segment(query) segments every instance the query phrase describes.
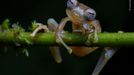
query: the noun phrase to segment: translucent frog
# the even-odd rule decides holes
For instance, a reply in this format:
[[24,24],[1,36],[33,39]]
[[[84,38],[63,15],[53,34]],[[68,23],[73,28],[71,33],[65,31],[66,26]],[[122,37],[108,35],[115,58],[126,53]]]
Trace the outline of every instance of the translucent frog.
[[[60,35],[60,34],[63,29],[65,24],[68,20],[72,22],[72,29],[73,33],[82,33],[83,35],[86,34],[94,34],[95,38],[96,41],[97,37],[97,33],[101,32],[101,27],[99,21],[95,19],[96,15],[96,14],[95,10],[81,3],[76,0],[68,0],[67,3],[67,7],[66,12],[68,17],[63,19],[64,21],[61,22],[58,28],[56,33],[57,37],[57,42],[60,41],[61,41],[62,44],[61,36],[63,35]],[[67,46],[63,44],[68,50],[70,54],[72,51],[75,55],[80,56],[84,56],[90,53],[98,48],[99,47],[91,47],[93,48],[89,47],[71,47],[71,49],[67,47]]]
[[[67,12],[67,17],[63,18],[59,24],[53,19],[48,19],[48,28],[46,25],[40,24],[36,24],[39,25],[38,28],[35,29],[31,35],[32,36],[34,37],[39,30],[43,29],[47,32],[51,31],[55,32],[56,37],[56,41],[58,44],[62,44],[67,50],[69,53],[70,54],[72,53],[78,56],[84,56],[91,53],[92,52],[98,49],[100,47],[84,47],[74,46],[76,47],[72,46],[70,47],[66,45],[62,39],[62,37],[65,37],[62,35],[64,32],[64,27],[68,21],[71,21],[72,23],[72,33],[78,33],[83,35],[88,34],[88,35],[93,34],[94,38],[94,40],[96,40],[98,39],[97,34],[101,32],[101,27],[99,21],[95,19],[96,15],[96,14],[95,10],[90,7],[87,6],[79,2],[77,1],[79,0],[68,0],[67,3],[66,14]],[[98,75],[99,73],[108,61],[115,53],[117,50],[118,49],[107,47],[103,50],[103,51],[97,64],[92,74],[93,75]],[[55,46],[50,46],[52,47],[49,47],[52,54],[55,60],[55,61],[59,63],[62,62],[62,59],[60,54],[59,47]]]

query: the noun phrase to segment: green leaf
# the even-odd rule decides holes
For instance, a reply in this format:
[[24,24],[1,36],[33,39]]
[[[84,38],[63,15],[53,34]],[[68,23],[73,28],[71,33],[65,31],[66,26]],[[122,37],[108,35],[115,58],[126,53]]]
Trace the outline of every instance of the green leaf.
[[23,49],[22,53],[23,52],[28,58],[29,54],[29,53],[27,49]]
[[9,29],[10,21],[9,19],[5,19],[2,23],[1,28],[4,30],[8,30]]
[[31,25],[29,29],[32,31],[36,29],[37,27],[37,22],[34,20],[32,23],[32,27]]

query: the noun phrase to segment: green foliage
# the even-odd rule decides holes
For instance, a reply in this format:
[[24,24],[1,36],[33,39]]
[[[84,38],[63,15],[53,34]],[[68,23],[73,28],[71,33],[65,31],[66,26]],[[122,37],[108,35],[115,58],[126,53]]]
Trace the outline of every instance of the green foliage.
[[22,52],[23,53],[28,57],[29,55],[29,53],[27,49],[25,47]]
[[9,19],[5,19],[0,26],[0,29],[3,30],[9,30],[9,27],[10,23]]
[[16,32],[24,32],[25,30],[26,29],[22,28],[20,24],[19,23],[19,22],[12,24],[12,29]]
[[34,20],[32,23],[32,24],[29,28],[30,31],[32,31],[36,29],[37,28],[37,24],[36,26],[37,22]]

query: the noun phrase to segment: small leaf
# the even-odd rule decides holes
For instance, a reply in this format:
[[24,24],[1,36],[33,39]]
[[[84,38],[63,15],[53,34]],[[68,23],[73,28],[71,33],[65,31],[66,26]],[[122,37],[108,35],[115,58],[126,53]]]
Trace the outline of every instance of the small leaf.
[[38,22],[34,21],[33,20],[32,25],[29,29],[32,31],[36,29],[37,27],[37,23]]
[[24,32],[26,30],[22,28],[20,24],[19,26],[19,22],[12,24],[12,28],[17,32]]
[[10,23],[8,22],[10,22],[9,19],[5,19],[2,23],[1,29],[2,28],[4,30],[8,30],[9,28]]
[[29,54],[29,53],[27,49],[23,49],[22,53],[23,52],[28,58]]

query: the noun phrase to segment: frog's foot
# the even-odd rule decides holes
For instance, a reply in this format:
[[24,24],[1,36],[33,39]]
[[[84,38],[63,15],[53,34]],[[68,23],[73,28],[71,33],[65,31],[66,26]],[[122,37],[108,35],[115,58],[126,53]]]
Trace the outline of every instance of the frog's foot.
[[95,43],[98,42],[98,35],[96,30],[92,31],[94,32],[88,33],[88,38],[86,42],[85,43],[85,44],[90,46],[90,45]]
[[72,50],[69,46],[68,47],[62,39],[62,37],[65,37],[61,34],[63,33],[63,29],[67,21],[71,20],[67,17],[67,18],[62,19],[61,23],[60,24],[57,29],[55,35],[56,33],[56,41],[58,44],[62,44],[67,50],[69,53],[70,55],[72,52]]
[[56,33],[56,42],[59,44],[61,44],[66,48],[70,55],[72,52],[72,50],[69,46],[68,47],[62,39],[62,37],[63,37],[61,33],[57,32],[59,33]]
[[92,75],[99,75],[100,72],[106,64],[112,57],[116,52],[118,49],[119,48],[113,48],[107,47],[107,49],[106,47],[104,51],[103,49],[103,51],[96,66],[95,67],[94,71],[93,71]]
[[49,30],[46,25],[44,25],[40,23],[37,23],[35,24],[39,26],[32,32],[33,33],[29,35],[33,37],[37,34],[37,32],[43,29],[45,32],[49,32]]
[[99,42],[98,41],[98,35],[96,30],[94,30],[93,34],[92,32],[93,36],[92,34],[93,38],[93,43]]

